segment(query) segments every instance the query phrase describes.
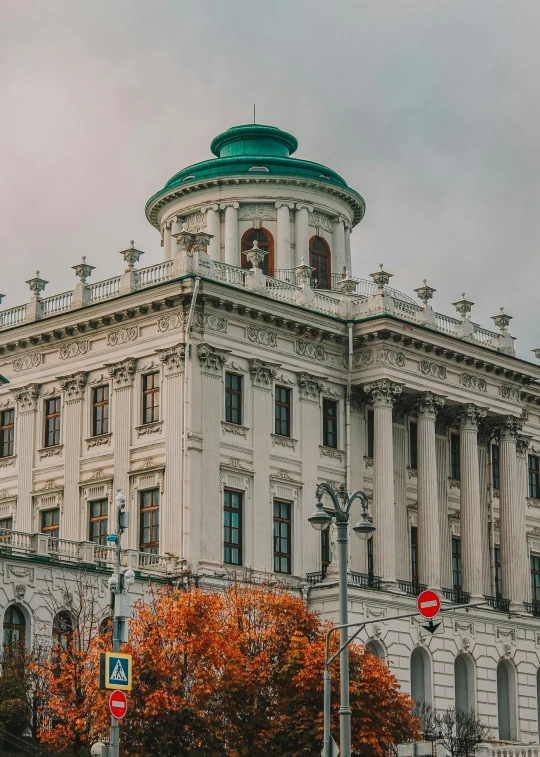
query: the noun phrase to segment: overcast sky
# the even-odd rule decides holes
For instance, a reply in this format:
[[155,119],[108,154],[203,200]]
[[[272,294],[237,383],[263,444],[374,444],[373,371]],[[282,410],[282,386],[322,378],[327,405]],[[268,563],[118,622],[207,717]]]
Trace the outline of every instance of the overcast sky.
[[254,101],[259,121],[291,131],[299,139],[298,157],[322,162],[339,173],[366,198],[367,214],[352,236],[354,275],[366,278],[382,262],[395,276],[391,284],[409,294],[426,277],[437,290],[433,307],[450,315],[462,290],[476,303],[472,319],[489,328],[501,304],[515,319],[510,327],[520,356],[532,360],[531,349],[540,345],[539,302],[540,44],[540,2],[533,0],[205,0],[2,0],[0,24],[0,231],[2,309],[28,301],[27,280],[37,268],[48,281],[47,296],[72,288],[76,278],[70,268],[84,255],[95,267],[93,282],[120,273],[123,261],[117,254],[132,238],[145,253],[141,266],[160,261],[159,234],[145,221],[144,202],[183,166],[210,157],[209,141],[224,129],[251,121]]

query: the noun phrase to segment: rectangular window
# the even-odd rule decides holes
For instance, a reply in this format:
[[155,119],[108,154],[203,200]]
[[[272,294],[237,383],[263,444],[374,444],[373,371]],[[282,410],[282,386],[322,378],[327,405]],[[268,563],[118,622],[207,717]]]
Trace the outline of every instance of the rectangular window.
[[536,456],[528,455],[528,470],[529,492],[529,497],[537,499],[540,498],[540,458]]
[[495,591],[495,597],[502,597],[502,575],[501,552],[500,547],[494,547],[494,557]]
[[9,409],[4,411],[0,415],[0,457],[6,457],[14,455],[14,409]]
[[230,423],[242,425],[242,376],[230,373],[226,373],[225,378],[225,420]]
[[337,431],[337,402],[324,398],[323,399],[323,446],[334,448],[338,448]]
[[224,562],[233,565],[242,565],[242,493],[228,490],[224,490]]
[[327,569],[330,564],[332,560],[332,553],[330,547],[330,535],[329,528],[325,528],[321,533],[321,561],[323,574],[325,574]]
[[45,510],[41,512],[41,532],[46,534],[51,537],[55,538],[59,538],[59,525],[60,511],[58,507],[53,509]]
[[140,492],[140,551],[155,554],[159,554],[159,488],[147,490]]
[[4,518],[0,518],[0,529],[1,531],[8,530],[12,530],[13,528],[13,518],[11,517],[6,517]]
[[143,376],[143,417],[142,424],[152,423],[159,420],[159,372],[154,372]]
[[451,467],[451,478],[458,480],[460,479],[460,438],[459,434],[452,433],[450,439]]
[[368,410],[367,415],[367,457],[372,458],[374,449],[374,410]]
[[492,445],[492,485],[494,489],[498,490],[500,487],[500,449],[498,445]]
[[416,422],[410,422],[409,427],[409,438],[410,468],[413,469],[417,469],[418,465],[418,427]]
[[453,584],[454,590],[462,590],[462,573],[461,550],[461,545],[460,538],[452,537],[452,562]]
[[45,400],[45,447],[55,446],[60,444],[61,403],[60,397]]
[[374,561],[373,542],[373,538],[369,537],[367,541],[367,562],[368,574],[370,578],[373,578],[374,572]]
[[108,500],[105,498],[99,500],[91,501],[89,504],[90,519],[89,528],[89,541],[93,542],[100,545],[105,545],[108,533]]
[[97,436],[109,433],[109,385],[104,385],[93,388],[92,399],[92,435]]
[[418,536],[417,527],[411,527],[410,535],[411,541],[411,573],[413,582],[418,583],[419,579],[418,566]]
[[291,507],[290,503],[274,500],[273,528],[274,548],[274,571],[289,574],[291,573],[291,553],[292,549],[291,538],[292,534],[291,529]]
[[291,433],[291,403],[290,405],[291,390],[287,388],[279,386],[275,386],[275,434],[283,436],[290,437]]
[[540,604],[540,555],[531,555],[530,559],[531,571],[531,584],[532,602],[536,604]]

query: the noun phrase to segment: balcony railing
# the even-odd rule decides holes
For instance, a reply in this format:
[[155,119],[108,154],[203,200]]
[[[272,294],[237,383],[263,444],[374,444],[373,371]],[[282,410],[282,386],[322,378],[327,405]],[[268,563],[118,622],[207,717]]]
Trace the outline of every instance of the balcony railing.
[[363,588],[368,588],[381,591],[383,589],[382,578],[374,575],[355,572],[351,571],[349,574],[349,578],[350,582]]
[[458,604],[468,604],[470,601],[470,593],[466,592],[461,589],[456,589],[442,588],[441,590],[444,597],[453,603]]
[[321,570],[321,571],[310,572],[306,574],[306,580],[309,585],[315,585],[322,582],[325,576],[325,572]]
[[540,603],[534,602],[523,602],[526,611],[535,617],[540,617]]
[[487,602],[488,606],[492,608],[501,612],[508,613],[510,609],[510,600],[501,597],[485,595],[485,599]]
[[419,596],[419,594],[427,589],[427,585],[422,584],[416,581],[407,581],[398,579],[397,584],[398,582],[399,589],[404,593],[410,596]]

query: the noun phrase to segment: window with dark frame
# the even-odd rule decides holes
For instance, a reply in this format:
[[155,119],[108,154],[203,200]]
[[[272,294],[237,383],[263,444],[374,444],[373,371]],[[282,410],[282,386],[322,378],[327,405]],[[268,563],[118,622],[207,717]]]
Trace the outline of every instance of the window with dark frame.
[[45,441],[44,446],[47,447],[56,446],[60,444],[61,410],[61,401],[59,396],[45,401]]
[[409,458],[410,456],[409,464],[411,469],[417,469],[418,465],[418,427],[416,422],[411,421],[409,424]]
[[25,645],[26,623],[23,611],[16,606],[12,605],[5,610],[3,625],[3,637],[4,659],[8,659],[18,655]]
[[242,376],[231,373],[225,373],[225,418],[226,422],[239,425],[242,425],[242,384],[243,386]]
[[411,562],[411,572],[412,582],[418,583],[419,579],[418,564],[418,532],[417,527],[411,526],[410,533]]
[[530,558],[531,580],[531,590],[532,602],[535,604],[540,605],[540,555],[535,555],[531,554]]
[[13,518],[11,517],[0,518],[0,543],[5,542],[9,544],[11,540],[11,536],[9,532],[13,530]]
[[502,572],[501,553],[500,547],[494,547],[494,568],[495,590],[495,596],[498,598],[502,598],[503,594],[502,576]]
[[451,478],[456,480],[460,480],[460,435],[458,434],[452,433],[450,437],[451,474]]
[[275,435],[290,437],[291,433],[291,389],[276,385],[275,390]]
[[331,289],[331,255],[329,246],[322,237],[315,236],[310,239],[309,246],[309,250],[310,266],[315,269],[312,273],[312,287],[316,289]]
[[337,427],[337,413],[338,403],[323,397],[323,446],[327,447],[336,448],[338,447]]
[[8,409],[0,413],[0,458],[8,457],[14,455],[14,409]]
[[102,498],[104,499],[94,500],[89,503],[89,511],[90,515],[89,528],[89,541],[101,545],[105,545],[108,533],[108,498]]
[[92,435],[97,436],[109,433],[109,384],[100,386],[94,388],[92,394]]
[[277,500],[274,500],[273,529],[274,553],[274,572],[291,574],[292,539],[291,507],[290,503]]
[[60,512],[59,508],[52,508],[41,512],[41,532],[53,538],[59,538],[59,528]]
[[367,410],[367,458],[373,458],[374,446],[374,410]]
[[540,498],[540,458],[536,456],[530,455],[528,457],[528,473],[529,493],[529,497],[536,499]]
[[143,375],[143,417],[142,421],[143,425],[155,422],[159,420],[159,372],[155,372]]
[[462,590],[462,571],[461,548],[461,543],[460,538],[452,537],[452,565],[453,587],[454,590]]
[[139,495],[140,501],[140,551],[153,554],[159,554],[159,490],[158,488],[141,491]]
[[[243,253],[253,248],[254,241],[257,241],[258,248],[267,253],[264,257],[260,268],[265,275],[273,277],[274,273],[274,242],[272,234],[266,229],[263,228],[259,229],[248,229],[241,238],[241,253]],[[241,261],[242,268],[252,268],[252,264],[248,260],[246,254],[241,254]]]
[[241,492],[229,490],[224,490],[224,563],[240,566],[242,563],[242,515],[243,496]]
[[54,645],[56,648],[61,647],[67,650],[74,631],[73,620],[70,614],[65,611],[60,611],[55,617],[53,623],[53,634]]
[[492,451],[492,485],[494,489],[498,490],[500,487],[500,449],[498,445],[492,445],[491,449]]
[[324,576],[328,567],[331,563],[332,559],[332,553],[330,547],[330,532],[328,528],[321,531],[321,563],[323,575]]

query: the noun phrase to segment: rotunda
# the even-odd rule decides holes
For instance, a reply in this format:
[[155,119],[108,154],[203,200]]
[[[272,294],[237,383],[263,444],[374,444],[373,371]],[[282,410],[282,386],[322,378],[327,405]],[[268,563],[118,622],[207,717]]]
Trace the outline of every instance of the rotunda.
[[229,265],[246,267],[250,266],[244,254],[255,242],[266,254],[262,269],[265,274],[285,279],[292,268],[305,262],[314,268],[312,282],[316,288],[331,289],[334,277],[342,277],[344,268],[351,273],[350,235],[352,228],[362,220],[366,205],[360,194],[349,187],[343,178],[331,169],[318,163],[292,157],[299,144],[294,136],[273,126],[250,124],[231,128],[215,138],[210,147],[215,157],[189,166],[176,173],[146,204],[146,214],[150,223],[161,232],[165,262],[174,256],[174,235],[186,224],[189,232],[205,231],[212,236],[208,251],[214,260]]

